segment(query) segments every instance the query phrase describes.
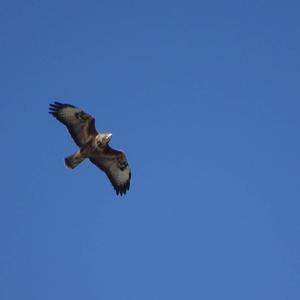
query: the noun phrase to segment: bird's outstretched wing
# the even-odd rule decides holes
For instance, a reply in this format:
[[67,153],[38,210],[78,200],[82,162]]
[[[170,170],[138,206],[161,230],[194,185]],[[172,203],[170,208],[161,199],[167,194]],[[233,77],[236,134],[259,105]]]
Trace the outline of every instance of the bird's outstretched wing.
[[68,104],[64,104],[57,102],[55,102],[49,106],[49,113],[51,114],[58,120],[66,126],[69,132],[77,145],[81,147],[89,141],[91,137],[97,135],[97,131],[95,127],[95,120],[92,116],[78,108],[72,105]]
[[111,147],[107,146],[103,151],[95,151],[91,157],[90,156],[90,161],[103,171],[105,172],[114,188],[117,194],[117,195],[121,195],[126,194],[130,187],[131,171],[124,153],[120,151],[111,148]]

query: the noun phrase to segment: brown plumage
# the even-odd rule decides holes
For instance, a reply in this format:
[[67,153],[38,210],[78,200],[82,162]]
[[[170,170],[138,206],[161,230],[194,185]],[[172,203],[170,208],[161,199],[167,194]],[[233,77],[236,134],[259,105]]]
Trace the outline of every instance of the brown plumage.
[[88,159],[100,169],[105,172],[118,195],[126,194],[130,187],[131,171],[126,158],[125,154],[121,151],[113,149],[108,144],[113,134],[107,133],[98,133],[95,126],[95,119],[91,115],[72,105],[55,102],[49,106],[49,113],[66,126],[70,134],[77,145],[80,149],[75,153],[65,158],[65,162],[66,166],[73,169],[81,162],[85,159]]

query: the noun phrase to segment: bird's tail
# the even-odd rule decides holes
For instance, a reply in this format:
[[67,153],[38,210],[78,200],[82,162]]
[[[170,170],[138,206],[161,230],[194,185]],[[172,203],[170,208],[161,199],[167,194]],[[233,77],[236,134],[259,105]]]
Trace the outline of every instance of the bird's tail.
[[85,159],[86,157],[81,154],[80,150],[78,151],[72,155],[69,156],[65,158],[65,165],[69,168],[73,169]]

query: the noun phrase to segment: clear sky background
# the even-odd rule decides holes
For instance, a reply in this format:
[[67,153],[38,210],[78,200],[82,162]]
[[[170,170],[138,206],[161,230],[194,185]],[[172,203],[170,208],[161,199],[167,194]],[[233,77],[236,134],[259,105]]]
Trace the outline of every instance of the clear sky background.
[[[300,192],[299,188],[300,170],[299,114],[300,110],[300,38],[299,1],[103,1],[1,1],[0,20],[1,181],[0,204],[0,300],[63,300],[67,299],[144,300],[176,299],[235,300],[300,300]],[[48,114],[48,105],[52,100],[74,104],[93,114],[99,131],[112,132],[111,146],[125,151],[132,169],[131,191],[124,197],[117,197],[105,174],[86,161],[73,171],[65,168],[62,160],[77,149],[64,127]]]

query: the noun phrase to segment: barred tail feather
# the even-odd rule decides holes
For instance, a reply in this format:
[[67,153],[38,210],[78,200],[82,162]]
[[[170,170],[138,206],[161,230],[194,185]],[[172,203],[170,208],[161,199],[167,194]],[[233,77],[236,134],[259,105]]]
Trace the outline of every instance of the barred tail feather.
[[85,159],[85,157],[81,155],[80,150],[74,154],[69,156],[65,158],[65,165],[69,168],[73,169]]

